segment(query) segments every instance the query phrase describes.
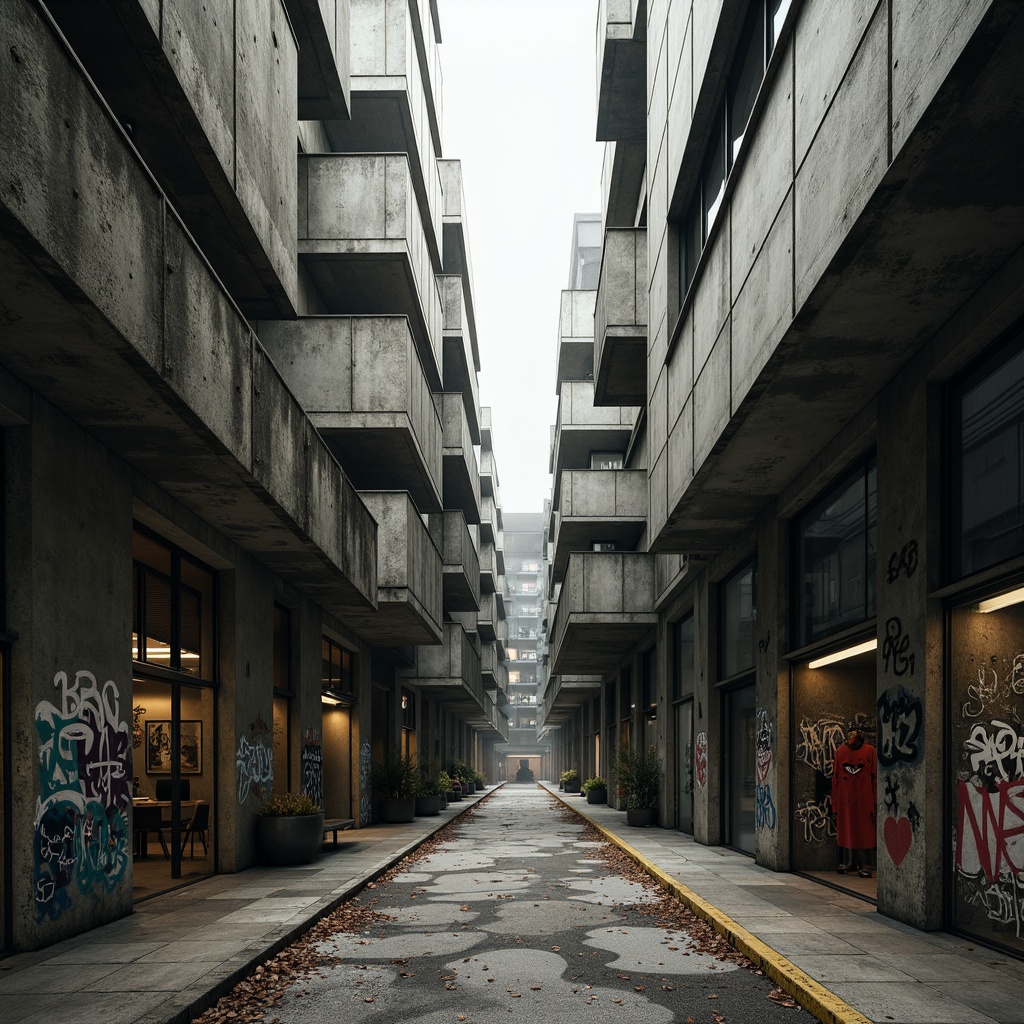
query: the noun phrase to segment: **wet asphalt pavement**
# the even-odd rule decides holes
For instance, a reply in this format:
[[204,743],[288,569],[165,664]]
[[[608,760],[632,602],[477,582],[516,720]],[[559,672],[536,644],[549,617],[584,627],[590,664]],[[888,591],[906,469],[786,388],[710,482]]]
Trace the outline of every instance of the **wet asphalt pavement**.
[[268,1011],[266,1020],[290,1024],[357,1021],[432,1024],[517,1020],[562,1022],[620,1020],[634,1024],[775,1022],[804,1024],[815,1019],[801,1009],[780,1005],[768,997],[772,983],[749,968],[702,950],[723,951],[721,942],[698,930],[696,939],[682,930],[681,918],[654,883],[644,883],[630,867],[621,875],[622,856],[537,787],[507,785],[442,834],[442,839],[362,897],[364,906],[375,896],[374,910],[385,917],[358,934],[336,933],[316,946],[322,957],[320,968],[289,987],[282,1002]]

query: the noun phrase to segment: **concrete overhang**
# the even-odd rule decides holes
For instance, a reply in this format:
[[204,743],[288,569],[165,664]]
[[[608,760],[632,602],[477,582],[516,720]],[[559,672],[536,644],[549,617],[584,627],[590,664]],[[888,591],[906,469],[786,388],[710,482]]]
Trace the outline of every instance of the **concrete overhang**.
[[607,227],[629,227],[635,225],[644,189],[647,156],[645,139],[606,141],[602,171],[603,221]]
[[481,590],[483,594],[493,593],[497,589],[499,577],[496,564],[496,553],[493,543],[481,541],[479,550]]
[[647,341],[648,295],[646,228],[609,228],[605,233],[601,270],[594,313],[594,401],[597,406],[640,406],[647,400]]
[[439,533],[442,553],[444,609],[449,612],[474,612],[478,610],[481,598],[479,557],[463,513],[457,510],[447,510],[440,516],[431,516],[432,533]]
[[570,556],[550,634],[552,651],[551,670],[553,674],[592,675],[608,671],[657,625],[658,617],[654,610],[654,556],[636,552],[622,553],[616,552],[584,553],[574,552]]
[[441,556],[422,518],[407,493],[399,491],[377,492],[362,491],[360,496],[378,523],[377,612],[353,610],[344,621],[368,641],[380,646],[440,644],[442,639],[442,583]]
[[591,551],[594,543],[613,543],[618,550],[632,551],[636,547],[647,524],[649,495],[647,473],[642,470],[575,470],[562,473],[561,506],[557,516],[552,566],[553,580],[562,582],[570,552]]
[[443,480],[442,487],[444,508],[462,511],[468,523],[475,525],[480,522],[481,508],[479,471],[476,454],[469,428],[462,393],[442,393],[434,396],[441,417],[442,429]]
[[312,316],[293,321],[265,321],[256,325],[260,338],[296,397],[357,488],[364,490],[400,489],[409,491],[422,513],[441,512],[442,436],[441,424],[406,317],[366,317]]
[[444,622],[442,643],[438,646],[420,646],[415,649],[416,664],[414,668],[402,670],[401,674],[421,691],[446,702],[452,710],[464,717],[479,714],[484,706],[484,691],[481,676],[481,655],[460,622]]
[[466,223],[466,204],[462,181],[461,162],[457,160],[441,159],[436,162],[441,181],[444,205],[443,222],[443,269],[446,274],[458,274],[464,279],[465,308],[471,346],[475,367],[478,372],[481,368],[475,313],[473,276],[468,227]]
[[451,274],[437,277],[442,300],[444,320],[442,368],[443,387],[446,392],[459,392],[463,394],[467,418],[473,443],[479,445],[481,441],[479,396],[477,370],[472,351],[466,313],[466,298],[464,288],[464,280],[461,275]]
[[299,155],[299,200],[298,253],[331,315],[405,315],[409,320],[422,365],[432,391],[441,389],[442,308],[406,153]]
[[481,652],[482,680],[486,690],[506,690],[508,686],[508,673],[506,665],[497,648],[495,643],[484,643]]
[[646,38],[646,0],[600,0],[597,27],[597,56],[598,78],[597,105],[597,140],[644,139],[646,131],[646,95],[647,73]]
[[552,677],[545,698],[545,722],[554,725],[562,724],[569,719],[580,706],[599,695],[602,679],[601,675],[557,675]]
[[498,627],[498,618],[495,594],[482,594],[477,619],[477,631],[482,640],[486,643],[492,643],[496,640]]
[[[495,505],[499,504],[498,491],[499,487],[496,461],[493,452],[490,448],[485,448],[481,451],[480,463],[481,494],[483,498],[490,498]],[[493,518],[497,519],[497,508]]]
[[497,522],[497,508],[492,496],[482,496],[481,500],[480,523],[480,533],[481,541],[490,544],[495,544],[498,533]]
[[[283,7],[236,7],[191,18],[179,10],[152,21],[148,3],[108,1],[48,0],[46,6],[109,109],[130,137],[130,142],[156,180],[228,292],[247,318],[296,315],[299,282],[295,262],[294,187],[291,166],[270,160],[273,152],[294,153],[297,56],[295,37]],[[266,85],[257,87],[266,103],[256,137],[236,120],[240,111],[235,94],[257,89],[246,69],[254,64]],[[64,183],[79,182],[84,173],[102,177],[102,164],[71,167]],[[53,121],[36,121],[37,132],[49,124],[61,126],[70,114],[54,95]]]
[[[943,328],[984,284],[1018,255],[1024,240],[1024,102],[1020,56],[1024,49],[1024,5],[995,1],[854,223],[844,226],[840,245],[680,498],[670,502],[667,522],[652,539],[651,551],[714,555],[751,526],[756,517],[880,390],[904,364]],[[1021,271],[1010,267],[1018,292]],[[1000,309],[983,309],[999,323]]]
[[347,120],[351,115],[350,88],[350,0],[283,0],[298,43],[298,120]]
[[594,309],[597,292],[593,290],[563,290],[561,294],[555,385],[556,394],[560,394],[561,385],[565,381],[576,381],[593,380],[594,356],[593,348],[594,334]]
[[[11,185],[0,198],[0,363],[146,478],[342,621],[354,607],[373,608],[377,599],[377,524],[253,333],[73,55],[37,7],[19,3],[7,17],[17,27],[20,61],[6,63],[0,112],[0,172]],[[60,134],[40,130],[40,125],[66,125]]]

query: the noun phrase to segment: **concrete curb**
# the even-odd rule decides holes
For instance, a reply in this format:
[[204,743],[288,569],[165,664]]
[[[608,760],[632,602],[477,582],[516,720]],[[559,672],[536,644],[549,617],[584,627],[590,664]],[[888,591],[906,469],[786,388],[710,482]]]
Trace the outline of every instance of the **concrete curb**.
[[672,893],[694,913],[727,939],[804,1008],[825,1024],[874,1024],[869,1019],[804,972],[789,960],[734,921],[726,914],[664,871],[620,837],[606,828],[579,808],[551,790],[541,787],[593,826],[611,843],[627,854],[664,888]]
[[[194,997],[170,1016],[161,1015],[153,1018],[152,1024],[189,1024],[198,1016],[214,1005],[260,965],[296,941],[317,923],[360,892],[446,827],[460,820],[502,787],[500,782],[451,817],[440,821],[429,832],[399,848],[378,863],[360,880],[339,893],[335,893],[327,902],[315,907],[309,916],[267,945],[255,950],[245,950],[234,959],[233,969],[203,993]],[[150,1017],[145,1017],[136,1024],[150,1024]]]

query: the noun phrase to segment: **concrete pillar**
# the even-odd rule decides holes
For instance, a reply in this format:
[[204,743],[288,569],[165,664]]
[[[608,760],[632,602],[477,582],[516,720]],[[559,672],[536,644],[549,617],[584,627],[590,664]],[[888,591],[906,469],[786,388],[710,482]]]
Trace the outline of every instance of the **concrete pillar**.
[[721,841],[721,776],[720,765],[722,745],[721,699],[713,684],[717,675],[717,616],[714,612],[708,573],[705,569],[694,584],[695,681],[694,704],[695,784],[694,801],[694,837],[698,841],[711,846]]

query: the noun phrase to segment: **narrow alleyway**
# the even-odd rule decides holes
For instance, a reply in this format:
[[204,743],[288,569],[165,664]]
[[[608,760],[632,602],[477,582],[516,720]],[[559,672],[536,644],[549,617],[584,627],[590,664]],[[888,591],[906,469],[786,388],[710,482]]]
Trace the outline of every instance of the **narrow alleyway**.
[[[505,786],[363,894],[357,906],[347,904],[200,1019],[205,1022],[245,1018],[263,1007],[266,1021],[295,1024],[358,1020],[434,1024],[512,1019],[535,1021],[725,1022],[812,1021],[716,934],[654,885],[625,857],[538,787]],[[274,975],[291,981],[283,988],[265,981]]]

